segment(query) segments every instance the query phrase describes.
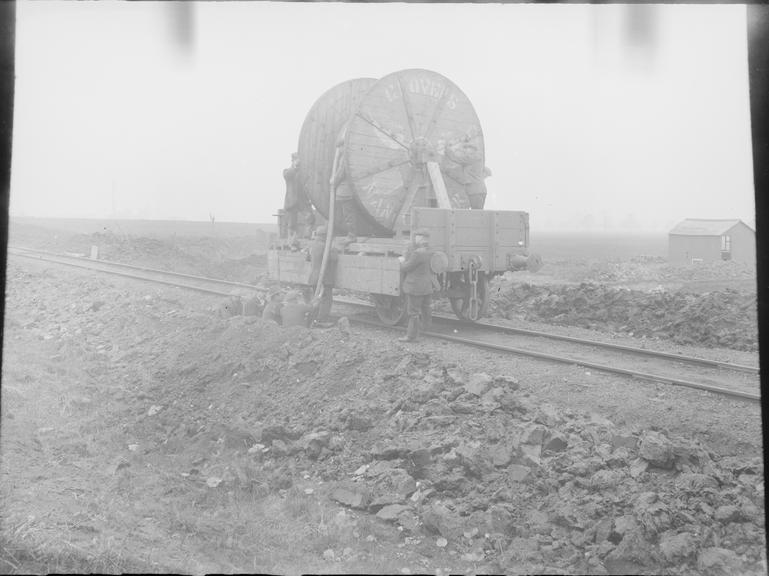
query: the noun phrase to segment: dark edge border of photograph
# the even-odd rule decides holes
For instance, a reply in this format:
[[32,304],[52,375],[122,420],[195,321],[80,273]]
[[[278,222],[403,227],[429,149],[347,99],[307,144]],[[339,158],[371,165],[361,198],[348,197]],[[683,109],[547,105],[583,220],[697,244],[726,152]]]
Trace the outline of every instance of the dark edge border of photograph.
[[[0,285],[5,293],[9,215],[14,108],[15,74],[15,26],[16,2],[0,2],[0,160],[1,164],[0,169],[0,244],[2,248],[0,256]],[[0,318],[3,322],[0,326],[0,339],[4,333],[2,326],[4,325],[5,300],[3,296],[0,300]],[[2,366],[2,345],[0,345],[0,366]]]
[[[766,396],[768,388],[766,374],[769,369],[767,334],[769,330],[769,197],[769,115],[767,111],[769,88],[769,5],[748,5],[746,9],[747,21],[749,88],[751,119],[751,126],[756,223],[757,293],[759,341],[759,355],[761,382],[762,410],[762,428],[766,437],[769,424],[766,409]],[[766,472],[766,458],[764,458],[764,466]]]

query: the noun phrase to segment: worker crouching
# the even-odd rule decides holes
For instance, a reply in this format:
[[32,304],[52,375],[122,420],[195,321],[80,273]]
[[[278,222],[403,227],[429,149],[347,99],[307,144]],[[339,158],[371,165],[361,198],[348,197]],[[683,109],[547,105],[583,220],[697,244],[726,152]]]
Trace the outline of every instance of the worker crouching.
[[281,311],[283,303],[282,300],[282,294],[279,288],[273,288],[269,293],[267,302],[262,312],[262,319],[265,320],[272,321],[278,324],[282,324]]
[[310,303],[306,303],[298,290],[292,290],[287,294],[284,302],[281,308],[281,324],[285,327],[295,326],[310,327],[318,309],[318,300],[313,299]]
[[405,275],[402,284],[402,292],[406,295],[408,322],[407,335],[399,340],[404,341],[417,341],[420,325],[420,319],[423,326],[429,329],[431,317],[431,301],[433,289],[433,275],[430,265],[433,252],[429,249],[429,231],[420,229],[415,232],[414,249],[408,251],[406,255],[399,258],[401,270]]

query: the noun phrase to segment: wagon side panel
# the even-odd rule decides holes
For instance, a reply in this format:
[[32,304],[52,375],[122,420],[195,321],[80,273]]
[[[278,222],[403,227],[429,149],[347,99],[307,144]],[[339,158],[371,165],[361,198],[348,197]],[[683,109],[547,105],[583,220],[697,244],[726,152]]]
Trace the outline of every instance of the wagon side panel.
[[420,207],[413,209],[412,228],[427,228],[430,232],[430,243],[432,248],[443,251],[448,255],[450,270],[462,270],[472,256],[480,257],[482,261],[482,269],[489,271],[502,271],[508,268],[508,255],[526,254],[528,246],[528,213],[519,211],[452,210]]
[[505,270],[508,265],[508,255],[522,255],[528,253],[529,241],[529,222],[528,213],[521,211],[497,211],[492,213],[495,219],[493,230],[495,253],[493,257],[494,266],[495,270]]
[[381,256],[349,255],[339,255],[335,287],[375,294],[383,294],[395,296],[400,295],[400,266],[397,258]]
[[302,253],[292,253],[280,251],[270,251],[268,254],[268,271],[269,277],[282,283],[290,283],[307,284],[308,282],[311,270],[311,263],[307,261],[306,256]]

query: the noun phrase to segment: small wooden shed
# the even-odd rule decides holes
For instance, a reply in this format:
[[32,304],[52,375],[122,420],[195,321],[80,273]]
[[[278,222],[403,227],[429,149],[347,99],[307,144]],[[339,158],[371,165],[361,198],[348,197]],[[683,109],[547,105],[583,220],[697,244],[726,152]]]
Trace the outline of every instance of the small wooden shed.
[[755,231],[739,219],[686,219],[675,226],[669,233],[669,262],[676,264],[686,264],[724,260],[731,260],[750,263],[755,263],[756,251]]

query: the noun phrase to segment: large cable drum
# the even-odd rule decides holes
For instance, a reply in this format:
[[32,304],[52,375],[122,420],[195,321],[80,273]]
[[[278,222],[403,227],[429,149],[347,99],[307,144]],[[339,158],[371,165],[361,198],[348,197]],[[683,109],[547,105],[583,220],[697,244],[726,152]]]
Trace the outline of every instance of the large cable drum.
[[[300,161],[299,168],[300,180],[311,202],[321,215],[328,218],[329,198],[329,181],[331,177],[337,141],[345,124],[355,112],[364,94],[376,83],[376,79],[358,78],[341,83],[333,87],[320,96],[308,113],[301,128],[297,152]],[[337,222],[342,218],[337,208]]]
[[345,130],[343,159],[348,181],[354,190],[360,215],[377,234],[390,235],[401,215],[413,205],[425,205],[425,198],[415,200],[415,179],[424,178],[426,162],[433,161],[439,166],[452,208],[482,208],[485,195],[485,159],[483,135],[478,117],[468,97],[451,81],[438,73],[421,69],[407,69],[387,75],[370,87],[362,97]]

